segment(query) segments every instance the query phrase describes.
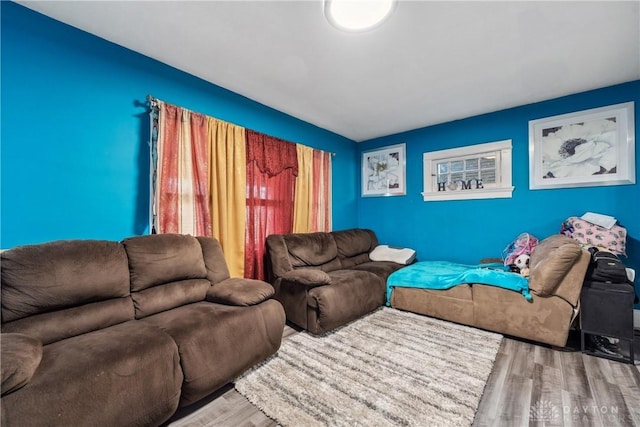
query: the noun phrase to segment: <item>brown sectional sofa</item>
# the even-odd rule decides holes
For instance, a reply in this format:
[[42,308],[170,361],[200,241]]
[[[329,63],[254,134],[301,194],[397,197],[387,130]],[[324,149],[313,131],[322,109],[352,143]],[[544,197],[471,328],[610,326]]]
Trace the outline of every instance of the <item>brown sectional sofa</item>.
[[70,240],[18,247],[2,253],[2,332],[1,336],[2,362],[2,426],[150,426],[162,424],[179,408],[195,402],[231,381],[246,369],[276,352],[281,342],[285,318],[281,304],[272,298],[274,290],[270,283],[230,277],[219,243],[215,239],[169,234],[133,237],[120,242],[85,240]]
[[456,286],[447,290],[433,290],[397,287],[393,290],[390,303],[392,307],[510,335],[561,347],[565,346],[571,325],[579,308],[579,300],[584,278],[590,259],[590,253],[582,248],[576,241],[563,235],[555,235],[544,240],[534,248],[530,261],[530,271],[529,286],[533,298],[530,303],[520,293],[492,286],[477,284],[467,284]]
[[311,233],[299,233],[280,235],[271,235],[267,237],[269,277],[276,291],[275,298],[283,304],[288,320],[314,334],[321,334],[354,320],[370,312],[383,305],[385,301],[386,279],[390,274],[404,265],[386,261],[371,261],[369,255],[378,245],[378,240],[373,231],[365,229],[351,229],[342,231]]

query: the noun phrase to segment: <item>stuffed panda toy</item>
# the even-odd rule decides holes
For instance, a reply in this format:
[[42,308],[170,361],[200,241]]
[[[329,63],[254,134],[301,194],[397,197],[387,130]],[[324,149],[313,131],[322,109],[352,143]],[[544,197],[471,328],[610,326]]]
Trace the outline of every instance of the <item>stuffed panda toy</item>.
[[529,266],[530,256],[526,254],[522,254],[517,257],[516,257],[514,261],[514,265],[517,269],[519,273],[520,274],[524,277],[528,277],[529,275]]

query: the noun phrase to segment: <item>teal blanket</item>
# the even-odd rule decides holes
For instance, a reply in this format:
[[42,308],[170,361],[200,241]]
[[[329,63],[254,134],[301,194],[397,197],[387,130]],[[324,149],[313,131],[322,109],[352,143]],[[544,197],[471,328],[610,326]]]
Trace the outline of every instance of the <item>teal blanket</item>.
[[390,299],[393,288],[398,287],[433,289],[439,290],[448,289],[457,285],[474,283],[495,286],[519,292],[530,302],[532,298],[529,292],[528,279],[516,273],[511,272],[508,266],[498,263],[467,265],[443,261],[424,261],[418,262],[393,272],[387,279],[387,305],[390,305]]

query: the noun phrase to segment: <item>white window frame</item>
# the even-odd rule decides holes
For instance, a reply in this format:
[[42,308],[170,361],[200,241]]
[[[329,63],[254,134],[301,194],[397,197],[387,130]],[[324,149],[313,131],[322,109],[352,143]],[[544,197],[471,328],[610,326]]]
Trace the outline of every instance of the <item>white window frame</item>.
[[[507,198],[511,198],[514,188],[512,184],[512,139],[449,149],[423,153],[423,177],[424,189],[422,193],[424,201],[462,200]],[[440,162],[453,161],[463,157],[480,157],[488,154],[496,154],[496,183],[490,187],[465,189],[452,191],[439,189],[433,178],[436,174],[436,164]]]

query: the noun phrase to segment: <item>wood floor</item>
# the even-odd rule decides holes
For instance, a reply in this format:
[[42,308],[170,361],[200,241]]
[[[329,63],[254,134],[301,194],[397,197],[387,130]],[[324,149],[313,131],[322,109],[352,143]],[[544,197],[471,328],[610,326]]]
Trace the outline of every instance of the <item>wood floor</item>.
[[[506,337],[502,343],[475,418],[473,426],[601,426],[605,427],[622,426],[640,426],[640,365],[637,360],[635,366],[583,354],[579,351],[579,336],[572,334],[566,349],[556,349]],[[221,426],[226,427],[272,427],[276,425],[229,385],[193,407],[184,408],[166,425],[173,427]],[[640,335],[635,338],[636,358],[640,356]],[[298,332],[287,325],[285,329],[285,337]],[[429,421],[425,420],[424,426],[430,426]]]
[[[640,426],[640,371],[636,360],[636,366],[582,354],[580,349],[578,333],[572,335],[566,349],[556,349],[508,338],[503,340],[474,421],[475,426]],[[635,339],[637,352],[640,336]]]

